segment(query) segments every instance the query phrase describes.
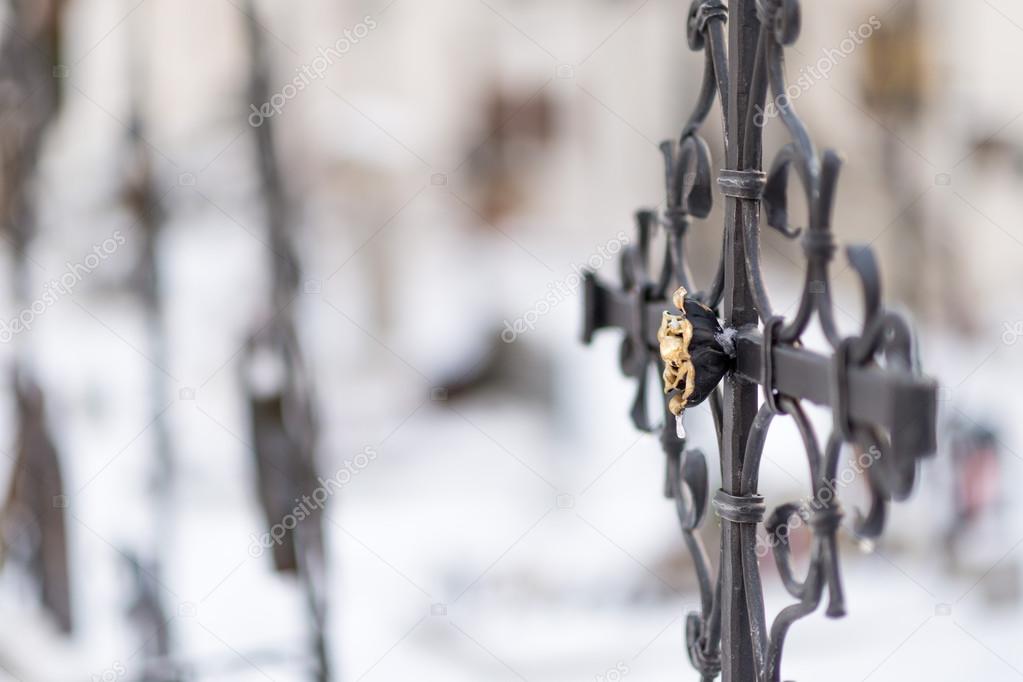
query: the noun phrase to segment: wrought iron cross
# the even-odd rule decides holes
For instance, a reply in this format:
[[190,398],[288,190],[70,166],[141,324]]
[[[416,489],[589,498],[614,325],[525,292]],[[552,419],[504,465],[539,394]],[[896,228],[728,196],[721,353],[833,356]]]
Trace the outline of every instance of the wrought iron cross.
[[[705,54],[704,76],[697,103],[678,140],[661,144],[666,170],[666,209],[637,213],[638,238],[621,254],[622,288],[609,287],[589,272],[585,282],[585,342],[603,327],[624,329],[620,359],[623,372],[638,382],[631,414],[637,429],[660,432],[667,463],[666,495],[673,498],[699,581],[702,608],[686,617],[688,657],[706,682],[722,674],[725,682],[779,682],[782,647],[791,624],[826,603],[829,618],[845,615],[836,538],[843,515],[834,484],[845,447],[870,461],[864,469],[871,497],[870,509],[854,519],[853,532],[868,538],[881,534],[888,502],[909,496],[919,460],[935,451],[936,384],[918,375],[909,327],[900,317],[882,308],[878,266],[868,246],[848,246],[843,253],[861,282],[865,319],[858,334],[844,338],[835,324],[829,270],[837,251],[830,223],[841,159],[831,150],[819,154],[786,94],[784,48],[796,41],[800,28],[800,0],[695,0],[690,7],[687,30],[689,47]],[[757,492],[762,453],[771,421],[780,414],[794,419],[804,445],[811,479],[810,502],[780,504],[766,519],[767,503]],[[693,220],[709,216],[715,191],[710,152],[699,131],[720,93],[727,167],[717,173],[716,184],[726,203],[720,266],[708,289],[696,290],[687,263],[685,236]],[[805,254],[805,280],[797,310],[790,318],[775,313],[761,274],[760,223],[801,241]],[[700,450],[689,449],[672,416],[695,402],[693,389],[720,380],[721,385],[707,392],[718,436],[722,487],[710,497],[706,459]],[[797,600],[767,624],[757,554],[765,544],[771,547],[785,589]],[[791,140],[763,172],[762,142],[767,96]],[[809,571],[803,578],[795,575],[787,535],[795,522],[807,524],[813,536]],[[716,577],[698,533],[709,500],[721,522],[721,556]],[[648,373],[654,366],[667,373],[662,425],[647,414],[644,400]],[[691,348],[710,309],[720,316],[725,329],[704,329],[704,341],[730,356],[723,370]],[[794,171],[809,208],[805,229],[791,226],[787,198],[790,171]],[[806,401],[832,409],[833,429],[823,448],[802,406]],[[816,319],[833,352],[827,355],[804,349],[801,338]],[[651,273],[647,264],[653,234],[663,227],[667,244],[659,272]]]

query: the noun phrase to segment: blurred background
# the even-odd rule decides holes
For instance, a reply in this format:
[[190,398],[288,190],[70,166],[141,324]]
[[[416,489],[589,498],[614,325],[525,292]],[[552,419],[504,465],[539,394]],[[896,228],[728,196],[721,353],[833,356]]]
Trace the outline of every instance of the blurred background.
[[[659,141],[676,136],[694,101],[704,61],[684,41],[688,2],[661,0],[304,0],[300,3],[232,0],[4,0],[0,20],[0,205],[4,210],[0,334],[5,381],[0,396],[0,677],[15,680],[696,680],[684,656],[682,623],[699,598],[672,504],[661,495],[664,463],[656,437],[635,432],[628,417],[633,385],[618,373],[616,334],[580,345],[582,267],[612,280],[636,210],[664,200]],[[893,507],[884,540],[873,546],[842,532],[849,617],[835,622],[817,614],[795,625],[786,648],[786,680],[1010,680],[1023,677],[1022,504],[1012,491],[1020,475],[1023,365],[1023,192],[1023,93],[1014,70],[1023,58],[1023,8],[1013,1],[805,0],[802,38],[789,53],[789,78],[800,83],[794,102],[819,144],[847,153],[834,227],[842,243],[871,243],[881,257],[888,302],[915,320],[924,370],[941,381],[939,455],[925,463],[912,501]],[[769,435],[762,480],[771,505],[806,496],[807,476],[794,428],[783,421]],[[764,263],[777,307],[797,300],[804,262],[799,245],[768,231]],[[706,283],[716,262],[722,221],[720,207],[690,232],[697,278]],[[861,316],[856,283],[840,259],[834,268],[842,326],[853,332]],[[716,453],[707,407],[687,422],[692,440]],[[789,603],[769,559],[762,564],[771,614]],[[713,113],[705,134],[720,161],[720,114]],[[776,120],[767,127],[767,158],[786,140]],[[711,547],[718,530],[713,515],[704,528]],[[826,435],[828,414],[813,414]]]

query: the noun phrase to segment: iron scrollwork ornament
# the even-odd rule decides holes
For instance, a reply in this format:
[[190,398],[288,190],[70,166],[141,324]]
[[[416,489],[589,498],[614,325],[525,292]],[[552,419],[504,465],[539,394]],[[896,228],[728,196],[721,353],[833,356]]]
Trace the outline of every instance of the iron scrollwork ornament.
[[[795,42],[802,26],[799,0],[757,0],[758,32],[745,112],[730,112],[735,73],[729,70],[728,33],[729,7],[724,0],[694,0],[688,16],[688,45],[706,56],[697,103],[678,140],[661,143],[666,183],[664,210],[637,213],[638,238],[622,253],[622,289],[611,288],[588,272],[585,284],[585,341],[601,328],[618,327],[625,331],[620,358],[623,372],[637,381],[631,414],[636,427],[646,431],[659,430],[667,461],[666,495],[674,499],[685,542],[693,559],[701,595],[701,610],[687,615],[685,630],[688,658],[706,682],[722,673],[722,590],[722,570],[715,574],[698,532],[710,504],[724,524],[734,524],[740,537],[741,572],[756,682],[780,682],[783,644],[791,626],[826,602],[827,617],[845,615],[837,536],[844,514],[836,493],[837,470],[846,449],[871,461],[865,469],[871,499],[868,511],[856,513],[850,527],[859,537],[874,538],[882,532],[888,503],[909,496],[920,459],[934,452],[936,384],[920,376],[908,324],[882,307],[879,271],[873,252],[866,246],[848,246],[844,253],[863,290],[864,312],[860,333],[844,337],[836,326],[829,271],[838,250],[830,224],[841,161],[834,151],[818,152],[788,97],[784,66],[785,48]],[[715,184],[709,147],[699,132],[720,93],[726,149],[735,143],[736,125],[745,125],[743,142],[755,141],[758,160],[718,172],[717,190],[741,212],[741,234],[723,234],[720,262],[708,288],[697,290],[687,263],[686,235],[693,222],[710,216]],[[708,399],[721,445],[725,436],[721,379],[760,384],[763,398],[748,433],[737,486],[710,494],[707,460],[701,451],[686,447],[682,412]],[[811,481],[810,501],[784,503],[770,511],[757,491],[761,459],[770,426],[779,415],[794,420],[804,447]],[[797,310],[790,318],[774,312],[764,281],[760,261],[761,213],[765,225],[801,243],[805,256],[805,276]],[[728,287],[726,259],[734,246],[745,266],[742,285],[752,298],[759,322],[731,330],[717,319]],[[758,560],[764,546],[770,547],[784,589],[796,600],[767,623]],[[790,139],[764,173],[758,167],[767,96]],[[807,527],[813,538],[808,572],[800,578],[792,562],[788,533],[795,523]],[[649,369],[661,369],[665,392],[661,427],[644,409]],[[833,414],[832,432],[822,447],[806,413],[804,401],[830,406]],[[809,211],[805,228],[793,226],[787,197],[793,170]],[[815,319],[833,352],[828,357],[804,349],[802,337]],[[665,230],[665,250],[659,273],[651,274],[647,267],[652,237],[657,229]],[[888,411],[883,413],[862,391],[868,385]]]

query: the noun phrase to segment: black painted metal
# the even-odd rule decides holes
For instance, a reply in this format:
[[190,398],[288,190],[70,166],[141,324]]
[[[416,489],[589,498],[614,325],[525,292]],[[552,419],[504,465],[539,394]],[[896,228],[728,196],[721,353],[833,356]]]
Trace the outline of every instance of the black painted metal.
[[[726,682],[779,682],[782,647],[791,624],[819,608],[827,591],[826,616],[839,617],[846,613],[838,562],[837,535],[842,517],[835,484],[841,456],[847,445],[869,465],[863,467],[872,497],[870,510],[854,519],[853,532],[875,538],[883,528],[887,502],[904,499],[911,492],[918,461],[935,450],[936,384],[918,375],[909,328],[901,318],[882,307],[878,267],[870,248],[850,245],[844,252],[862,286],[865,319],[860,334],[843,338],[835,324],[828,270],[837,250],[831,228],[831,212],[841,161],[833,150],[819,154],[785,94],[784,48],[796,41],[800,28],[800,1],[796,0],[694,0],[688,18],[688,45],[706,56],[699,100],[678,141],[663,142],[667,192],[664,212],[640,211],[637,215],[638,238],[622,254],[622,289],[605,286],[590,272],[585,281],[585,342],[603,327],[625,330],[620,359],[623,372],[638,382],[631,413],[636,428],[659,433],[667,461],[666,494],[675,501],[685,543],[693,558],[701,595],[701,610],[687,615],[686,640],[690,660],[706,682],[721,674]],[[644,408],[648,369],[661,366],[656,334],[663,311],[672,309],[671,294],[680,285],[718,312],[725,324],[737,330],[735,366],[709,400],[719,438],[722,489],[710,495],[706,458],[678,437],[665,401],[660,427]],[[794,419],[805,447],[812,486],[808,501],[775,506],[764,525],[766,535],[756,535],[769,507],[757,492],[760,463],[769,426],[780,414]],[[726,167],[715,180],[726,202],[721,261],[709,288],[697,291],[686,261],[685,236],[693,220],[710,215],[714,184],[709,147],[698,133],[719,94],[722,105]],[[801,239],[806,258],[806,274],[799,306],[791,319],[774,313],[761,270],[759,241],[762,222],[792,239]],[[771,547],[785,589],[797,600],[768,624],[757,558],[760,547]],[[762,167],[762,111],[769,94],[790,140],[764,173]],[[813,538],[809,571],[801,580],[794,573],[786,533],[796,523],[808,526]],[[721,522],[721,555],[716,575],[697,532],[710,501]],[[793,229],[788,217],[788,176],[793,169],[805,195],[809,215],[806,229]],[[832,408],[833,430],[823,449],[805,413],[804,401]],[[832,348],[831,357],[802,348],[801,337],[815,318]],[[650,273],[647,266],[652,234],[661,227],[666,231],[666,250],[660,273]]]

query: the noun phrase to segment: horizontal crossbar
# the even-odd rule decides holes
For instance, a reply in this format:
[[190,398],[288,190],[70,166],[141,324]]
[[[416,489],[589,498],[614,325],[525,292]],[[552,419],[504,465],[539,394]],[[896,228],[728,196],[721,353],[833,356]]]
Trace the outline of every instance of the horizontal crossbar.
[[[936,448],[937,382],[896,367],[850,367],[848,377],[848,410],[850,419],[856,424],[880,426],[890,433],[893,447],[903,456],[919,457],[932,454]],[[591,273],[586,276],[584,341],[589,342],[598,329],[616,327],[643,338],[651,353],[657,356],[658,342],[656,336],[662,313],[669,307],[665,301],[647,301],[639,306],[634,295],[604,286]],[[782,394],[823,406],[831,407],[833,372],[831,357],[803,348],[780,344],[773,350],[775,389]],[[740,330],[736,344],[737,360],[735,375],[743,380],[758,384],[762,381],[762,336],[757,329]]]
[[[849,416],[854,423],[878,425],[890,432],[894,449],[902,455],[916,457],[933,454],[936,449],[935,439],[937,402],[937,383],[932,379],[916,376],[901,368],[851,367],[848,376],[848,402]],[[780,393],[824,406],[831,406],[832,361],[828,356],[802,348],[778,344],[773,350],[775,389]],[[760,383],[762,374],[762,337],[758,330],[744,330],[738,335],[736,375],[747,381]]]

